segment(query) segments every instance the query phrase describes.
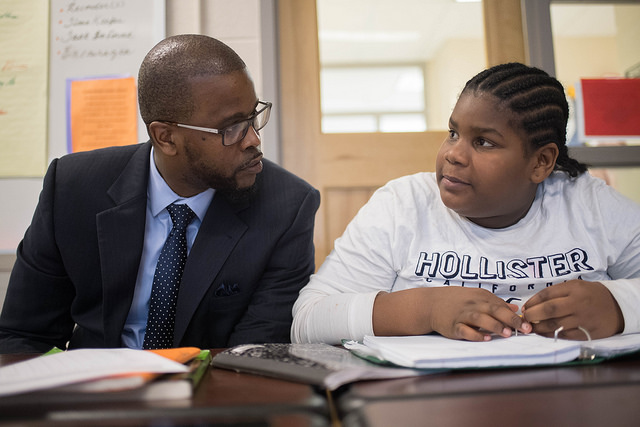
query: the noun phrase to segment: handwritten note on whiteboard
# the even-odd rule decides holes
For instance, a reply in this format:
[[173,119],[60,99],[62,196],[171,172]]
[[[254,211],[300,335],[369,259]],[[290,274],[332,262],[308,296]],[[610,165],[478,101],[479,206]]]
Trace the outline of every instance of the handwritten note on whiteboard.
[[39,0],[2,0],[0,4],[0,177],[19,177],[42,176],[46,167],[47,107],[48,25],[48,2]]
[[[106,76],[137,76],[139,67],[146,53],[164,37],[165,25],[165,2],[156,0],[88,0],[71,2],[67,0],[51,0],[50,26],[51,26],[49,125],[49,157],[54,158],[68,153],[75,145],[69,124],[73,100],[69,98],[73,92],[67,90],[68,82],[98,80],[95,84],[101,85]],[[147,140],[146,129],[140,119],[136,109],[130,119],[137,121],[137,137],[132,140],[128,131],[124,134],[111,134],[112,140],[123,138],[116,145]],[[86,143],[92,136],[89,127],[84,127],[83,132]],[[105,137],[100,132],[92,134],[96,139]]]

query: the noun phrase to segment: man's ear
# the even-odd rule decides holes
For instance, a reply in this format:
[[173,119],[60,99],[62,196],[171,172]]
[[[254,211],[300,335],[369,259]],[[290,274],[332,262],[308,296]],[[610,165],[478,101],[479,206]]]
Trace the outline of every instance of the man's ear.
[[165,154],[170,156],[176,154],[176,146],[174,141],[175,135],[173,131],[174,130],[172,125],[162,122],[154,121],[148,125],[148,130],[150,137],[153,141],[156,148]]
[[554,143],[549,143],[536,150],[533,156],[534,158],[533,170],[531,176],[532,181],[537,184],[543,181],[553,172],[559,153],[558,146]]

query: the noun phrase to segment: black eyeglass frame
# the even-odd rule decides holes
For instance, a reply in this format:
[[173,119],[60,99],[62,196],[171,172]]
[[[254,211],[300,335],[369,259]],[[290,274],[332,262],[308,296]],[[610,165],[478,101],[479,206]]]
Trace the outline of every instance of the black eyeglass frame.
[[[265,127],[269,120],[272,103],[267,101],[258,101],[255,108],[258,108],[261,104],[263,107],[256,111],[247,118],[234,123],[221,129],[217,129],[197,126],[163,120],[157,120],[157,121],[188,129],[201,131],[221,135],[223,146],[231,146],[243,140],[246,135],[250,124],[256,132],[258,132]],[[225,135],[228,131],[237,126],[244,126],[243,130],[239,130],[236,132],[241,132],[240,136],[234,142],[227,144],[225,142]],[[264,121],[261,125],[256,126],[256,120],[262,113],[266,114]]]

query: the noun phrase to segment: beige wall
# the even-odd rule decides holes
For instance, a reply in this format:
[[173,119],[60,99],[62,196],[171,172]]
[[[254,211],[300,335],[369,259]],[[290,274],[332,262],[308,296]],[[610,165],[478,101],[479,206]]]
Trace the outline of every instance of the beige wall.
[[[557,77],[566,87],[573,85],[582,77],[598,77],[619,75],[620,71],[619,55],[615,37],[600,37],[598,38],[558,38],[554,39],[554,48]],[[598,60],[594,61],[594,52],[597,52]]]
[[615,12],[616,25],[620,34],[618,48],[620,65],[622,69],[626,69],[636,64],[640,55],[640,29],[640,8],[636,5],[617,5]]
[[483,39],[448,39],[439,49],[426,66],[426,72],[427,122],[429,130],[447,130],[449,118],[457,99],[467,80],[468,80],[486,67],[486,56]]
[[189,33],[205,34],[219,39],[229,45],[243,58],[251,72],[259,97],[262,93],[262,53],[261,45],[262,41],[261,32],[261,5],[260,0],[166,0],[167,13],[166,30],[167,36]]

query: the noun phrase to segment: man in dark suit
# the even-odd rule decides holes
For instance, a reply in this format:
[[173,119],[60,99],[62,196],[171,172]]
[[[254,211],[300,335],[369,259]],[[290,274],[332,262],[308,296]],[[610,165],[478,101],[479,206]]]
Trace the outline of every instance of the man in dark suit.
[[314,269],[313,222],[319,203],[318,190],[261,156],[259,131],[268,121],[271,104],[259,101],[244,62],[229,47],[212,38],[199,35],[183,35],[164,39],[145,56],[138,78],[140,111],[151,139],[146,143],[68,155],[51,162],[31,225],[19,245],[0,321],[0,352],[45,352],[51,348],[122,347],[143,348],[156,264],[173,224],[166,206],[186,203],[196,215],[185,231],[188,253],[174,308],[173,335],[170,346],[224,347],[253,342],[289,342],[292,304]]

